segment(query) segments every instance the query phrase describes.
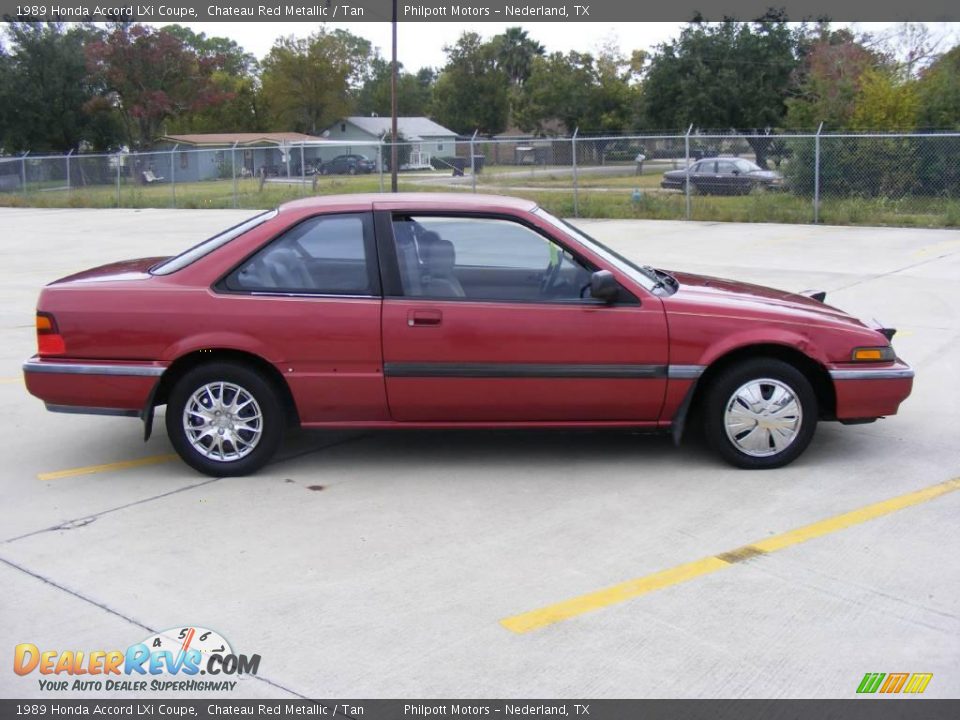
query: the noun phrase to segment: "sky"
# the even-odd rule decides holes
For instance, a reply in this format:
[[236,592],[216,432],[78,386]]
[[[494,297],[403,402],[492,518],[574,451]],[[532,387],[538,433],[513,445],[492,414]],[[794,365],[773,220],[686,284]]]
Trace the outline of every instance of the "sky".
[[[590,51],[612,37],[623,50],[652,47],[679,34],[682,23],[619,23],[615,25],[602,23],[480,23],[469,25],[462,22],[438,22],[420,23],[404,22],[398,24],[398,59],[409,72],[424,67],[440,68],[447,62],[442,46],[453,43],[465,30],[474,30],[486,38],[502,33],[506,28],[519,25],[528,31],[530,36],[545,46],[548,52],[577,50]],[[284,35],[305,36],[316,30],[318,24],[270,22],[264,23],[240,22],[208,23],[183,23],[194,31],[233,39],[260,60],[268,53],[275,39]],[[389,60],[391,50],[391,25],[387,22],[346,23],[327,23],[330,28],[341,28],[368,39]],[[159,26],[166,23],[152,23]]]
[[[591,52],[612,39],[627,55],[633,49],[648,50],[679,35],[684,23],[627,22],[612,24],[596,22],[491,23],[435,22],[421,23],[403,22],[398,25],[398,58],[407,71],[413,72],[422,67],[442,67],[446,60],[442,46],[454,43],[463,31],[473,30],[488,38],[501,33],[508,27],[520,25],[529,32],[530,37],[544,45],[548,52],[577,50],[583,52]],[[318,23],[233,22],[184,23],[194,31],[233,39],[260,60],[268,53],[276,38],[285,35],[306,36],[317,29]],[[389,60],[391,47],[391,26],[389,22],[344,23],[328,23],[329,28],[341,28],[368,39]],[[931,23],[930,27],[935,33],[947,35],[951,45],[960,41],[957,24]],[[853,23],[854,30],[874,33],[888,31],[893,27],[892,23]]]

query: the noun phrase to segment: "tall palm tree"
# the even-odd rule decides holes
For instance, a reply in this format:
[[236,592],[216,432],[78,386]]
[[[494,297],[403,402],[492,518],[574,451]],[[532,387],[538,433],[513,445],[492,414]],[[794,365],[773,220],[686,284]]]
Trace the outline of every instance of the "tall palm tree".
[[545,49],[540,43],[529,38],[528,32],[520,27],[513,27],[508,29],[496,39],[499,45],[498,52],[498,58],[500,63],[510,80],[512,85],[521,86],[530,74],[534,57],[544,55]]

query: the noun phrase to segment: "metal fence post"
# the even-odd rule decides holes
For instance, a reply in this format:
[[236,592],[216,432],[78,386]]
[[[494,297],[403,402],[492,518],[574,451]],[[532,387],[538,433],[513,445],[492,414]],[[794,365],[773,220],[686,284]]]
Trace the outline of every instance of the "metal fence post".
[[66,168],[66,180],[67,190],[70,191],[71,187],[70,158],[74,150],[72,147],[65,158]]
[[305,192],[305,161],[304,144],[301,140],[300,148],[301,164],[301,190],[300,194],[303,195]]
[[690,175],[689,171],[690,165],[690,134],[694,125],[692,123],[688,128],[685,138],[685,170],[686,174],[685,179],[685,220],[691,220],[691,200]]
[[121,179],[121,152],[118,150],[116,157],[116,198],[117,208],[121,208],[121,195],[120,191]]
[[380,137],[380,142],[377,148],[378,155],[377,157],[377,161],[379,177],[379,193],[385,193],[384,182],[384,155],[383,151],[385,134]]
[[26,165],[26,158],[30,153],[30,151],[26,151],[21,157],[21,172],[22,190],[25,198],[27,194]]
[[577,138],[580,127],[576,127],[571,139],[571,151],[573,195],[574,217],[579,217],[578,173],[577,156]]
[[470,141],[471,166],[472,188],[473,193],[476,193],[476,166],[475,139],[478,133],[478,128],[473,134]]
[[232,207],[236,209],[238,202],[238,187],[235,150],[239,141],[235,141],[231,149],[232,181],[233,179],[232,188],[233,192],[232,203]]
[[179,145],[175,144],[171,151],[170,158],[170,170],[172,194],[173,208],[177,208],[176,189],[175,164],[176,158],[176,152]]
[[820,138],[824,122],[820,122],[815,138],[814,173],[813,221],[815,225],[819,222],[820,196]]

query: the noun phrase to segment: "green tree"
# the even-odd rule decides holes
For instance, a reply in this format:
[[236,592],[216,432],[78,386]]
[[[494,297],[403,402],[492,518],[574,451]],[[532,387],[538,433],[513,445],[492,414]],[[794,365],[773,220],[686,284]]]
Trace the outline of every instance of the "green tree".
[[850,124],[852,129],[860,131],[909,131],[915,128],[919,105],[914,81],[900,81],[891,73],[869,68],[862,76]]
[[601,48],[597,56],[573,51],[566,54],[555,52],[544,58],[535,58],[530,77],[524,85],[521,100],[517,109],[516,120],[522,130],[542,132],[557,119],[561,122],[568,133],[579,127],[583,132],[621,132],[628,129],[633,123],[639,98],[639,86],[635,83],[637,66],[633,59],[627,60],[615,46],[609,45]]
[[259,65],[255,57],[246,51],[233,40],[221,37],[209,37],[203,32],[197,33],[178,24],[162,27],[160,32],[171,33],[200,57],[211,63],[214,69],[210,80],[222,98],[220,102],[170,120],[167,126],[169,132],[254,132],[268,130],[268,121],[260,92]]
[[169,33],[180,40],[183,45],[191,49],[200,57],[211,60],[217,69],[225,73],[236,76],[252,74],[257,69],[257,62],[255,56],[247,52],[235,41],[226,37],[208,36],[204,32],[197,33],[184,26],[175,24],[162,27],[161,32]]
[[498,63],[509,79],[512,85],[521,86],[531,75],[534,57],[542,57],[545,53],[545,49],[540,43],[530,38],[528,32],[520,27],[510,27],[502,34],[494,37],[492,41],[494,45]]
[[920,126],[931,129],[960,130],[960,44],[941,56],[922,72],[917,85],[918,107],[918,122]]
[[[374,114],[384,116],[391,115],[391,63],[378,56],[371,59],[369,76],[357,95],[356,110],[358,114],[366,116]],[[415,74],[404,72],[401,65],[399,70],[397,88],[398,116],[426,116],[430,114],[435,73],[429,68],[422,68]]]
[[508,95],[509,77],[499,63],[497,43],[485,42],[477,33],[464,32],[454,45],[444,47],[448,59],[437,80],[434,90],[434,115],[438,122],[458,132],[466,134],[478,129],[482,134],[490,135],[502,132],[507,125],[509,104]]
[[351,110],[353,94],[358,91],[367,78],[372,50],[369,41],[340,28],[331,32],[324,27],[307,38],[284,37],[277,40],[270,52],[262,62],[262,94],[269,112],[271,129],[317,133]]
[[106,149],[117,145],[118,130],[109,108],[102,109],[92,102],[101,89],[88,77],[84,53],[85,44],[96,41],[100,32],[91,26],[79,25],[70,28],[58,23],[12,23],[7,27],[11,45],[11,53],[0,60],[0,70],[3,74],[0,93],[3,107],[2,135],[0,142],[7,151],[29,150],[33,152],[65,152],[78,149],[85,143],[97,149]]
[[[744,23],[730,20],[720,23],[691,22],[677,40],[660,46],[651,61],[643,87],[645,108],[650,120],[662,128],[685,128],[692,123],[700,128],[733,129],[758,134],[781,124],[786,112],[786,101],[791,92],[793,75],[798,65],[797,51],[800,34],[789,27],[784,12],[770,11],[756,22]],[[765,165],[770,139],[763,137],[747,137],[759,164]]]
[[813,129],[823,122],[827,128],[835,130],[849,128],[854,112],[863,77],[868,70],[885,65],[885,58],[868,46],[870,38],[854,36],[847,28],[831,32],[828,25],[821,24],[816,34],[803,40],[801,44],[802,61],[795,74],[796,88],[793,97],[786,99],[788,108],[785,124],[792,129]]
[[138,25],[119,25],[104,38],[88,44],[86,50],[88,69],[106,91],[105,101],[117,109],[122,119],[125,137],[131,147],[147,147],[155,141],[166,121],[222,103],[230,97],[213,84],[216,61],[200,56],[173,34]]

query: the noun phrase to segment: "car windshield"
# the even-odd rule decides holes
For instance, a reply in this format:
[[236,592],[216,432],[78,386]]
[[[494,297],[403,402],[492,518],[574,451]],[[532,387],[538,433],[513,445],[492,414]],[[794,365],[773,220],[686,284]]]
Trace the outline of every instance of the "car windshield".
[[167,275],[175,272],[189,265],[250,230],[278,215],[279,210],[275,209],[257,215],[214,236],[203,241],[180,254],[153,266],[149,271],[154,275]]
[[652,291],[662,283],[653,269],[638,265],[566,221],[552,215],[541,208],[537,208],[534,213],[558,229],[571,236],[621,271],[640,284],[646,289]]
[[749,160],[741,159],[737,159],[733,161],[737,169],[742,172],[746,173],[759,171],[762,169],[757,165]]

